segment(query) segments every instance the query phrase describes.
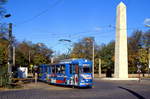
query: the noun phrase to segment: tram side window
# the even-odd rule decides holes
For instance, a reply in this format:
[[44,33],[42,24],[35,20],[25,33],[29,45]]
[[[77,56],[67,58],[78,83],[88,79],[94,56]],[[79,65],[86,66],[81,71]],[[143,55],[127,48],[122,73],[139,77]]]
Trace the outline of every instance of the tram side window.
[[78,74],[79,72],[79,67],[76,63],[75,65],[75,73]]
[[62,66],[57,65],[56,68],[56,73],[61,73],[61,69],[59,68]]
[[72,64],[72,73],[75,74],[76,73],[75,70],[75,64]]
[[47,68],[46,66],[44,72],[46,73],[47,72]]
[[55,73],[55,66],[52,66],[52,73]]
[[60,69],[62,74],[65,74],[65,65],[61,65],[61,69]]
[[50,66],[47,66],[47,72],[50,73],[51,73],[51,71]]
[[74,65],[70,64],[70,74],[73,74],[72,68],[73,66]]

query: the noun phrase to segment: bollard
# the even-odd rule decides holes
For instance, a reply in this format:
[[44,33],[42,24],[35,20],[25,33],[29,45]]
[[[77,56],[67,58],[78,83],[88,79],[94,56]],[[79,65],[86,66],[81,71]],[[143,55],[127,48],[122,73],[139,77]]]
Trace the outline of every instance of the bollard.
[[139,75],[139,84],[141,81],[140,72],[138,73]]
[[35,84],[37,84],[37,73],[35,73]]

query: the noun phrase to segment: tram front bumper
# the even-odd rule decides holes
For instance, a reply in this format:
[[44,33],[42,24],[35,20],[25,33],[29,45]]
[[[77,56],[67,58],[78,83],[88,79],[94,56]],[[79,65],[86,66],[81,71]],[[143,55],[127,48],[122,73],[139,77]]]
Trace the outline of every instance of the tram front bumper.
[[92,86],[93,84],[91,79],[85,79],[87,80],[83,80],[81,81],[79,86],[81,87]]

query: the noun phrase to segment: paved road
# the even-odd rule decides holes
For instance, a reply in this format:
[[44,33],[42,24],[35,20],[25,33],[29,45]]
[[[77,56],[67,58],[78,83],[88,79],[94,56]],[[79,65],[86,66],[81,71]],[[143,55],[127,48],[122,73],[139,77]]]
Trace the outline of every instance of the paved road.
[[43,83],[38,83],[36,86],[34,83],[26,84],[24,89],[18,90],[4,91],[0,91],[0,99],[69,99],[67,98],[76,99],[150,99],[150,82],[149,80],[145,80],[140,83],[140,84],[136,81],[109,81],[95,80],[94,84],[94,88],[90,89],[81,89],[65,87],[61,87],[52,85],[50,85]]

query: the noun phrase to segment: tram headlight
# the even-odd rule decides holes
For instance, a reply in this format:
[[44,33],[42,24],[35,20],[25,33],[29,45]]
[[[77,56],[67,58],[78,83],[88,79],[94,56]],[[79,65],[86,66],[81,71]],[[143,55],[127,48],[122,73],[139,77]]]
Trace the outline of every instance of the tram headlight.
[[80,79],[81,82],[85,82],[85,80],[82,76]]
[[86,82],[83,80],[81,80],[81,83]]

